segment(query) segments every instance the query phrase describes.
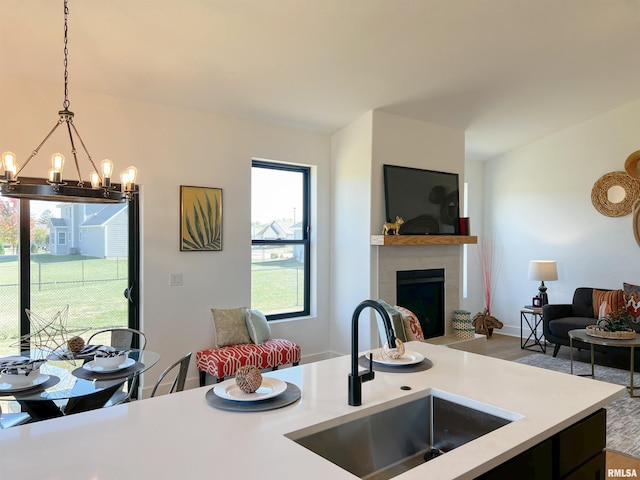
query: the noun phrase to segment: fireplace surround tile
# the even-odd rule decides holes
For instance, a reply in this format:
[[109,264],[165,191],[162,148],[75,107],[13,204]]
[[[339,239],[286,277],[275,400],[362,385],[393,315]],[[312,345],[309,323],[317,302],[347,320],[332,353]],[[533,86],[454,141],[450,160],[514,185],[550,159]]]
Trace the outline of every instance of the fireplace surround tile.
[[462,245],[413,245],[411,246],[384,246],[374,247],[377,251],[377,255],[375,255],[373,272],[376,273],[378,290],[377,297],[383,299],[391,304],[397,304],[396,291],[396,271],[437,269],[441,268],[445,270],[445,335],[453,334],[452,319],[453,312],[459,308],[460,300],[461,268]]

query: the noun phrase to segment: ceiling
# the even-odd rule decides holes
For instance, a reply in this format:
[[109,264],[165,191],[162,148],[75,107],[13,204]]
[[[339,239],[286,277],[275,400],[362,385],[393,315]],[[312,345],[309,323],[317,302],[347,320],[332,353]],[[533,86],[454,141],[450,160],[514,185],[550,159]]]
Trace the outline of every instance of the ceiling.
[[[486,159],[640,99],[640,0],[120,0],[69,0],[69,77],[71,102],[74,88],[134,99],[328,133],[334,132],[370,110],[376,109],[466,131],[466,158]],[[0,68],[4,75],[62,85],[63,0],[0,0]]]

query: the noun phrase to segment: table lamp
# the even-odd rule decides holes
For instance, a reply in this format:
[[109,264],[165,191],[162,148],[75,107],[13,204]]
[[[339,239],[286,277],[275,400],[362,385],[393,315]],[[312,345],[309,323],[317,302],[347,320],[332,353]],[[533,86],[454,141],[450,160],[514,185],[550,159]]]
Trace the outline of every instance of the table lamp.
[[544,283],[544,281],[550,281],[557,280],[558,278],[556,262],[548,260],[533,260],[529,262],[528,275],[528,279],[533,280],[541,281],[541,285],[539,287],[539,296],[541,299],[541,305],[544,305],[548,303],[547,288]]

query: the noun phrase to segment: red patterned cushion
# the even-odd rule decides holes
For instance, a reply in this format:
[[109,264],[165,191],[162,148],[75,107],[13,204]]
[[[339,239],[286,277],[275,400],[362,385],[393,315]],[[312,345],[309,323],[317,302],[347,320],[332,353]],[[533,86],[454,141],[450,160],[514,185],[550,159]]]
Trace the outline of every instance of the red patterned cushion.
[[625,307],[628,312],[633,316],[633,321],[635,325],[640,324],[640,286],[638,286],[626,283],[623,283],[624,299]]
[[395,308],[401,313],[403,320],[404,326],[404,330],[407,341],[417,340],[418,341],[425,341],[421,326],[417,317],[413,312],[403,307],[395,306]]
[[235,374],[239,367],[246,365],[254,366],[261,369],[266,368],[271,368],[300,361],[301,353],[300,346],[288,340],[282,339],[270,339],[259,345],[252,343],[227,346],[202,350],[196,353],[197,370],[208,373],[220,379]]

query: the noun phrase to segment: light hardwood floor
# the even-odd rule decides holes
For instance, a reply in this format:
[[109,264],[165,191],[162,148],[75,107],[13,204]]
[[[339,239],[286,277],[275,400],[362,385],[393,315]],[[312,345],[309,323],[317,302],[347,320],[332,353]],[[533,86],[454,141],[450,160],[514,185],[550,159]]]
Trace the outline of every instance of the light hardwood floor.
[[[486,346],[486,355],[492,357],[513,361],[532,354],[542,352],[537,352],[526,349],[521,349],[520,344],[520,338],[501,334],[495,332],[491,337],[487,339]],[[547,353],[549,353],[551,349],[547,348]]]

